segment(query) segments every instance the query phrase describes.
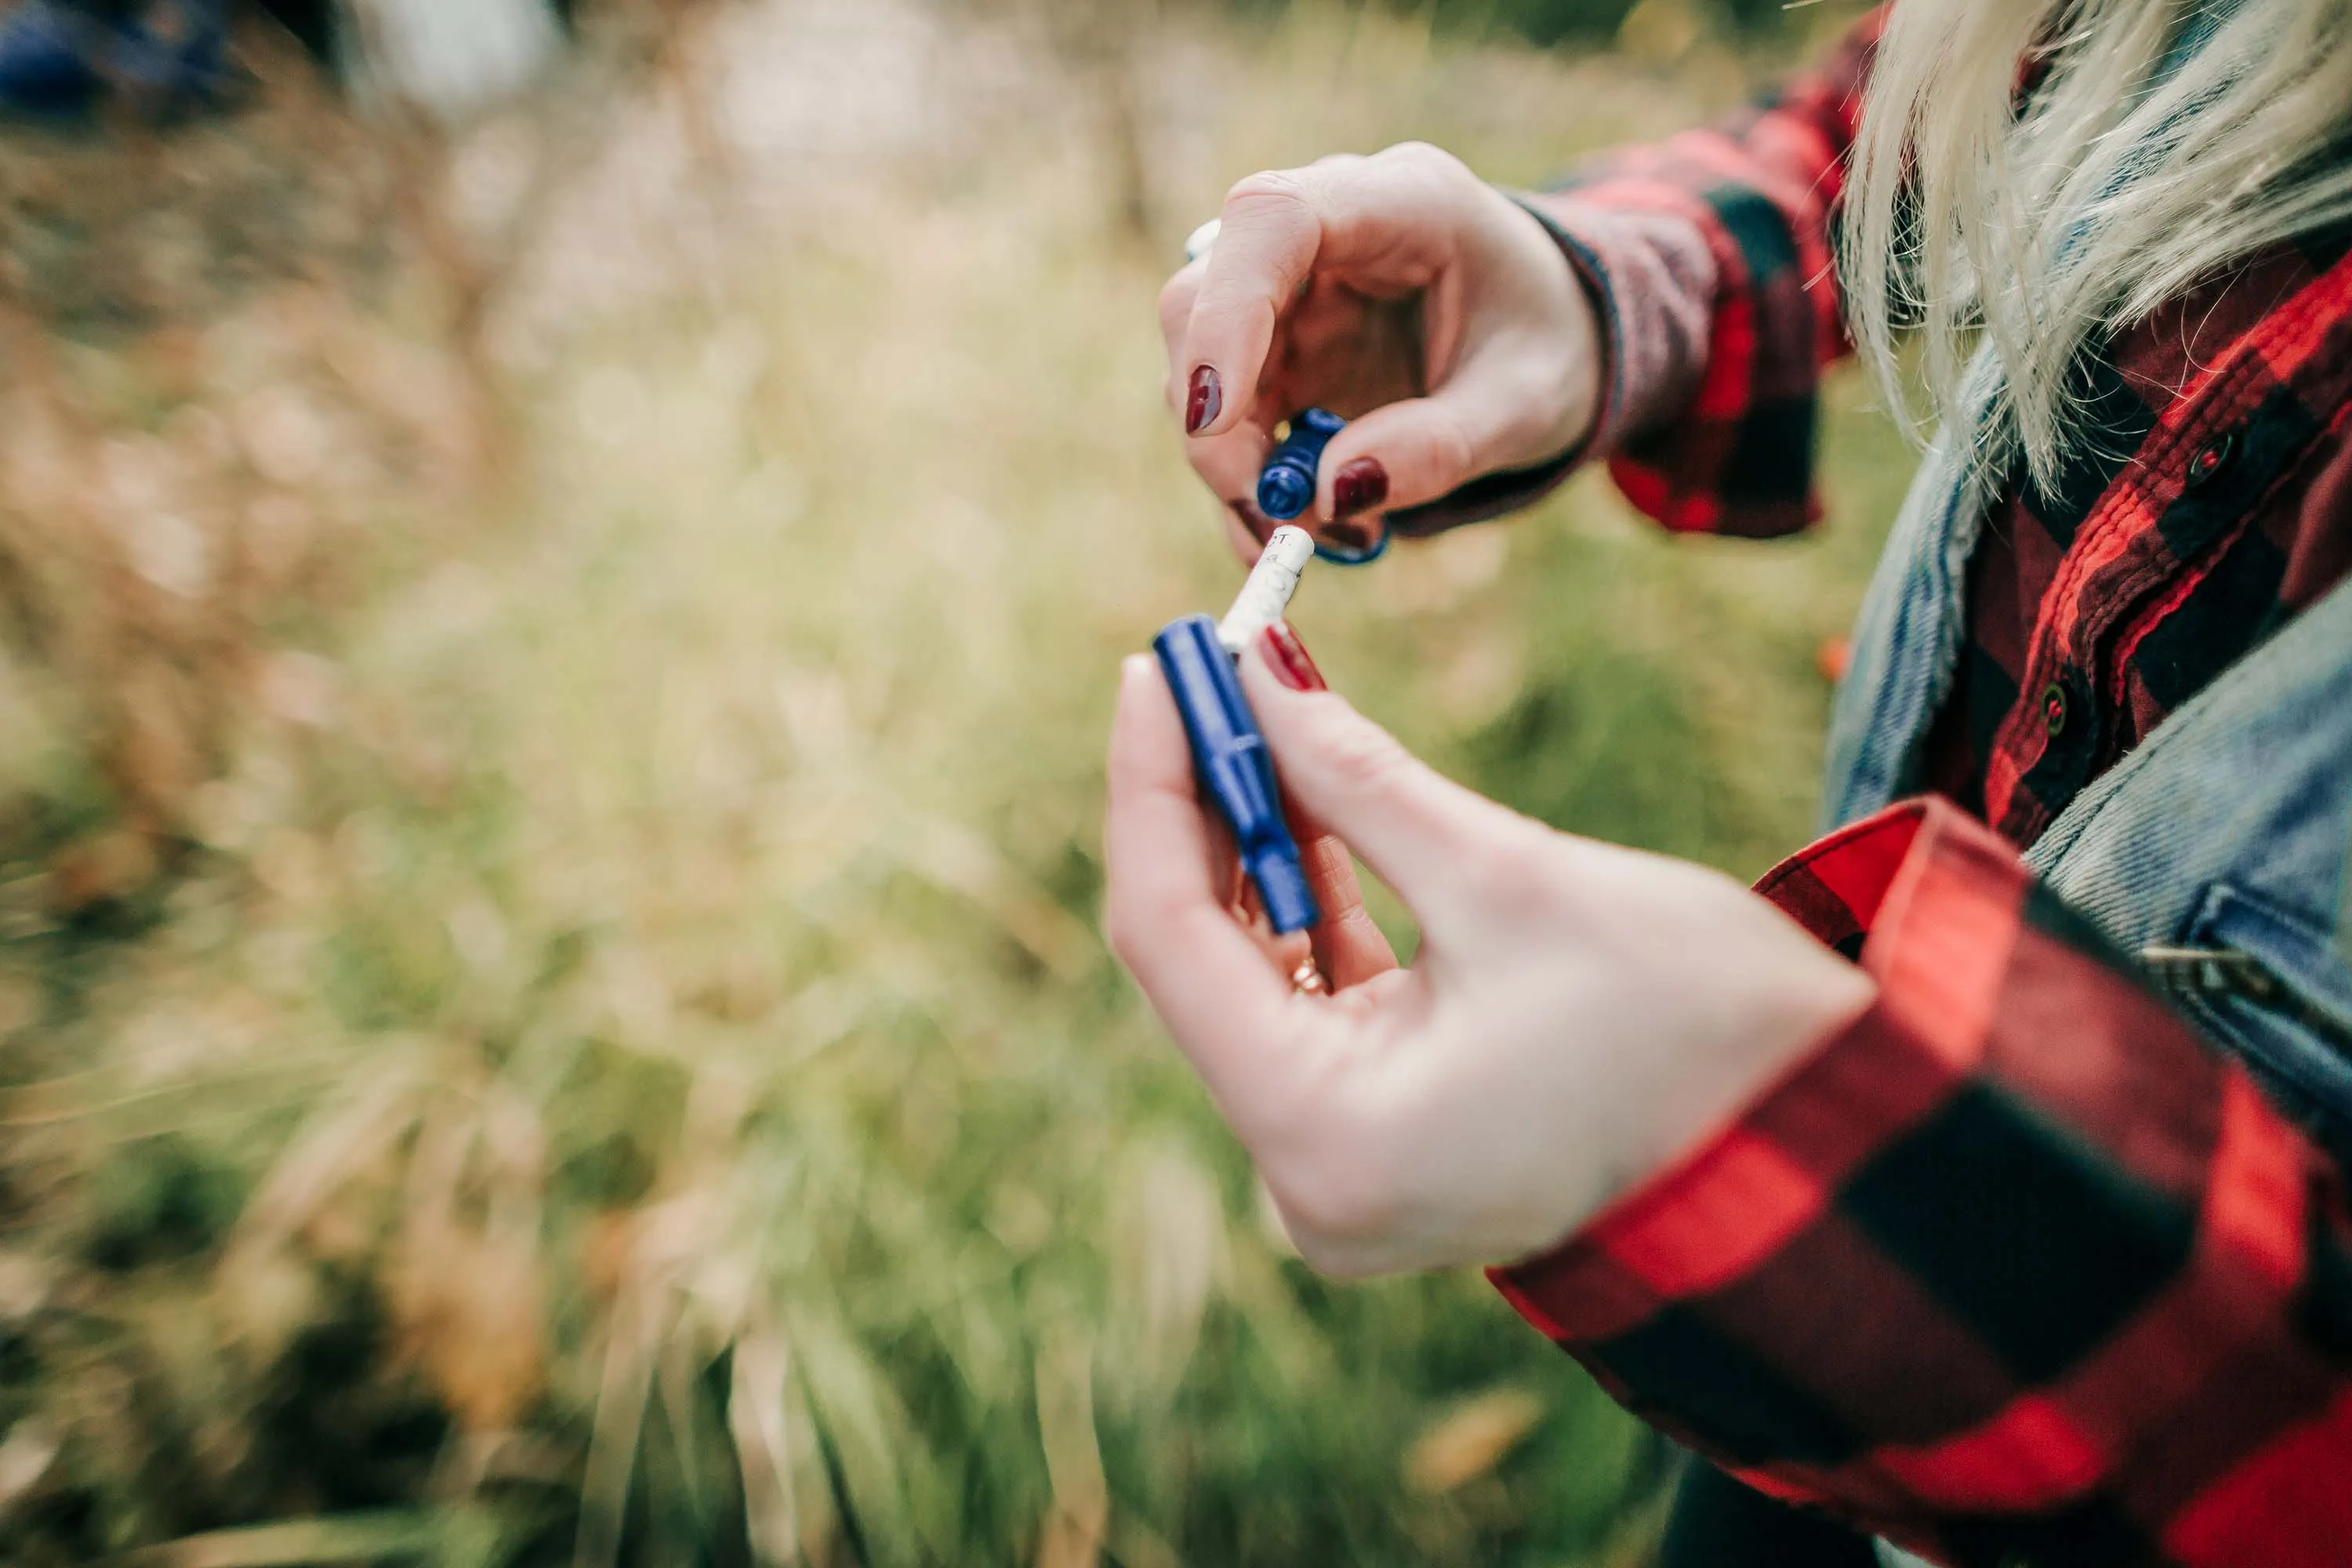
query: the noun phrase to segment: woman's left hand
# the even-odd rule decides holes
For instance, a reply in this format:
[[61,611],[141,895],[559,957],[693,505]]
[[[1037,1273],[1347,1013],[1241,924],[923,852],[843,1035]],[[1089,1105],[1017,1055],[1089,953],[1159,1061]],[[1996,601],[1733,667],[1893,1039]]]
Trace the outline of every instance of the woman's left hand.
[[[1333,994],[1301,994],[1230,901],[1230,849],[1204,818],[1173,700],[1150,658],[1127,661],[1109,757],[1109,940],[1252,1154],[1301,1255],[1325,1273],[1356,1275],[1520,1258],[1557,1244],[1614,1196],[1676,1158],[1871,1003],[1874,984],[1756,894],[1698,867],[1558,833],[1447,782],[1331,693],[1294,689],[1255,647],[1242,658],[1244,682],[1277,763],[1325,917],[1312,942]],[[1402,968],[1363,908],[1349,850],[1399,893],[1422,927],[1415,963]]]

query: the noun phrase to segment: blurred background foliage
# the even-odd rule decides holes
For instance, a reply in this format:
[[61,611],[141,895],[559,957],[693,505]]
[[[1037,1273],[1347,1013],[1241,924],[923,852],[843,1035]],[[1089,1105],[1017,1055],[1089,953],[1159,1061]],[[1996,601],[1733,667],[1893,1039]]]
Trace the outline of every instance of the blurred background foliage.
[[[1391,0],[1393,9],[1402,16],[1423,16],[1450,36],[1492,41],[1521,40],[1543,48],[1566,44],[1605,47],[1615,42],[1629,18],[1643,6],[1643,0]],[[1695,0],[1692,4],[1650,5],[1646,25],[1670,24],[1745,42],[1786,30],[1791,14],[1822,4],[1815,0]],[[1243,14],[1278,17],[1291,9],[1288,0],[1224,0]]]
[[[518,100],[452,123],[386,105],[363,118],[257,21],[237,40],[252,85],[234,111],[178,125],[0,132],[0,1560],[20,1564],[451,1563],[1633,1564],[1644,1558],[1667,1458],[1468,1275],[1333,1288],[1290,1259],[1240,1159],[1098,942],[1100,752],[1116,661],[1173,615],[1224,603],[1238,576],[1166,418],[1152,300],[1179,238],[1244,171],[1422,136],[1512,184],[1729,107],[1858,6],[1821,5],[1754,34],[1697,4],[1382,6],[846,0],[611,3],[548,79]],[[1755,873],[1804,837],[1826,692],[1815,652],[1848,618],[1908,458],[1843,380],[1832,389],[1830,522],[1775,546],[1661,538],[1588,475],[1532,514],[1308,578],[1295,617],[1336,684],[1453,773],[1552,822]]]

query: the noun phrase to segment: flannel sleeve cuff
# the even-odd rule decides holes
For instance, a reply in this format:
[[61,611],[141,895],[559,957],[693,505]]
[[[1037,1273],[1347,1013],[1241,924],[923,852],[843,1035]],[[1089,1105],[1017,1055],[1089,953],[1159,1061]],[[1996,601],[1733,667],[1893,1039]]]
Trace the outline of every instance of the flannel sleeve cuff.
[[[1769,1257],[1821,1211],[1831,1196],[1829,1184],[1802,1167],[1851,1163],[1852,1152],[1878,1142],[1917,1097],[1889,1093],[1893,1084],[1874,1081],[1874,1045],[1887,1035],[1892,999],[1883,994],[1874,1005],[1821,1045],[1733,1122],[1596,1216],[1581,1232],[1548,1256],[1489,1271],[1496,1285],[1531,1323],[1562,1344],[1604,1339],[1660,1311],[1677,1298],[1737,1278]],[[1846,829],[1773,870],[1758,888],[1824,942],[1854,957],[1916,843],[1926,815],[1921,807],[1905,807]],[[1791,1160],[1776,1148],[1772,1131],[1785,1121],[1803,1128],[1803,1154]]]
[[1583,282],[1599,312],[1606,363],[1602,409],[1584,447],[1531,469],[1488,477],[1431,505],[1390,514],[1393,531],[1419,535],[1522,508],[1543,496],[1591,455],[1603,456],[1627,500],[1670,530],[1759,537],[1791,532],[1818,519],[1813,453],[1820,369],[1845,348],[1829,237],[1884,13],[1873,10],[1822,64],[1764,105],[1712,128],[1603,154],[1560,191],[1516,198],[1542,223]]
[[1578,447],[1538,466],[1481,477],[1435,502],[1391,513],[1389,527],[1402,537],[1418,537],[1516,511],[1536,503],[1591,458],[1613,456],[1627,435],[1666,424],[1693,399],[1705,366],[1715,280],[1706,236],[1686,215],[1611,206],[1567,195],[1512,196],[1545,228],[1571,267],[1596,311],[1601,357],[1601,395],[1593,427]]
[[1704,370],[1715,281],[1707,238],[1695,221],[1681,214],[1616,208],[1568,195],[1512,196],[1546,229],[1573,270],[1596,310],[1601,356],[1601,396],[1593,428],[1578,447],[1540,465],[1481,477],[1437,501],[1391,513],[1388,524],[1399,536],[1419,537],[1520,510],[1542,499],[1591,458],[1613,456],[1627,434],[1664,425],[1692,400]]
[[1770,1494],[1821,1504],[1929,1555],[1972,1563],[2026,1549],[2053,1560],[2248,1564],[2331,1560],[2288,1549],[2302,1542],[2352,1542],[2352,1491],[2326,1479],[2352,1456],[2352,1257],[2333,1173],[2252,1086],[2031,877],[2007,845],[1947,804],[1915,802],[1828,838],[1771,873],[1759,889],[1879,979],[1879,1000],[1718,1132],[1549,1254],[1491,1273],[1505,1296],[1635,1413]]
[[[1724,138],[1695,135],[1658,149],[1627,150],[1566,191],[1514,196],[1546,229],[1583,286],[1596,310],[1602,363],[1601,397],[1593,429],[1579,447],[1537,468],[1485,477],[1435,502],[1391,514],[1391,531],[1413,537],[1525,508],[1591,458],[1603,458],[1626,500],[1671,531],[1767,537],[1801,530],[1821,515],[1812,464],[1820,368],[1843,345],[1822,292],[1795,269],[1803,247],[1790,239],[1780,210],[1759,196],[1741,206],[1738,225],[1718,211],[1726,174],[1680,146],[1683,140],[1712,148]],[[1759,237],[1783,235],[1785,257]]]
[[1717,274],[1707,236],[1698,222],[1685,213],[1610,204],[1570,192],[1516,198],[1549,232],[1583,284],[1597,310],[1604,362],[1601,402],[1587,452],[1615,455],[1628,435],[1653,430],[1670,423],[1692,404],[1706,368]]

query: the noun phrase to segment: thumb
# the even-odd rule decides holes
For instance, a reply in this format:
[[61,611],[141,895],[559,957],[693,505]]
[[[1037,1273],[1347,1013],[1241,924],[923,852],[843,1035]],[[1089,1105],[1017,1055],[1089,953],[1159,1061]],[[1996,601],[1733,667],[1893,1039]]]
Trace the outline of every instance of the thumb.
[[1476,879],[1470,874],[1496,849],[1508,854],[1528,824],[1516,814],[1445,778],[1411,754],[1398,741],[1333,692],[1297,690],[1268,668],[1260,640],[1252,643],[1240,662],[1244,685],[1286,788],[1306,812],[1355,851],[1408,905],[1425,928],[1449,921],[1460,889]]
[[1466,353],[1444,381],[1423,396],[1388,403],[1349,421],[1328,444],[1320,463],[1319,514],[1335,521],[1370,512],[1385,513],[1436,502],[1480,476],[1546,463],[1575,449],[1591,436],[1601,399],[1601,356],[1589,310],[1561,328],[1565,345],[1529,346],[1540,335],[1533,328],[1497,335]]

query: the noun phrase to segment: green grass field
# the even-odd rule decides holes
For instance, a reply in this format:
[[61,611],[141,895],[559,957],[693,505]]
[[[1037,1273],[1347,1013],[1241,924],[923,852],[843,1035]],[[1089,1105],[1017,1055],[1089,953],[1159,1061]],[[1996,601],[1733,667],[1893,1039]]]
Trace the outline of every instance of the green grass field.
[[[1097,939],[1101,753],[1117,661],[1175,614],[1223,605],[1238,576],[1160,403],[1159,257],[1117,234],[1083,141],[1007,138],[886,167],[727,278],[583,321],[510,386],[520,456],[496,502],[450,526],[385,533],[352,548],[360,586],[331,605],[285,611],[271,635],[303,656],[236,727],[225,773],[197,795],[198,847],[156,896],[107,922],[46,918],[29,883],[5,889],[7,1038],[0,1058],[0,1557],[38,1565],[199,1536],[152,1563],[509,1562],[1247,1564],[1633,1563],[1651,1528],[1660,1453],[1472,1276],[1330,1287],[1283,1255],[1234,1148]],[[1763,546],[1660,537],[1588,475],[1534,513],[1307,579],[1294,617],[1333,683],[1449,773],[1556,825],[1757,873],[1806,837],[1826,691],[1814,650],[1845,626],[1910,460],[1841,380],[1829,439],[1831,520],[1813,538]],[[1171,142],[1153,195],[1176,231],[1247,169],[1418,135],[1506,181],[1535,181],[1583,149],[1684,122],[1738,91],[1743,73],[1704,53],[1674,70],[1439,44],[1413,25],[1314,10],[1239,45],[1195,40],[1220,95]]]

